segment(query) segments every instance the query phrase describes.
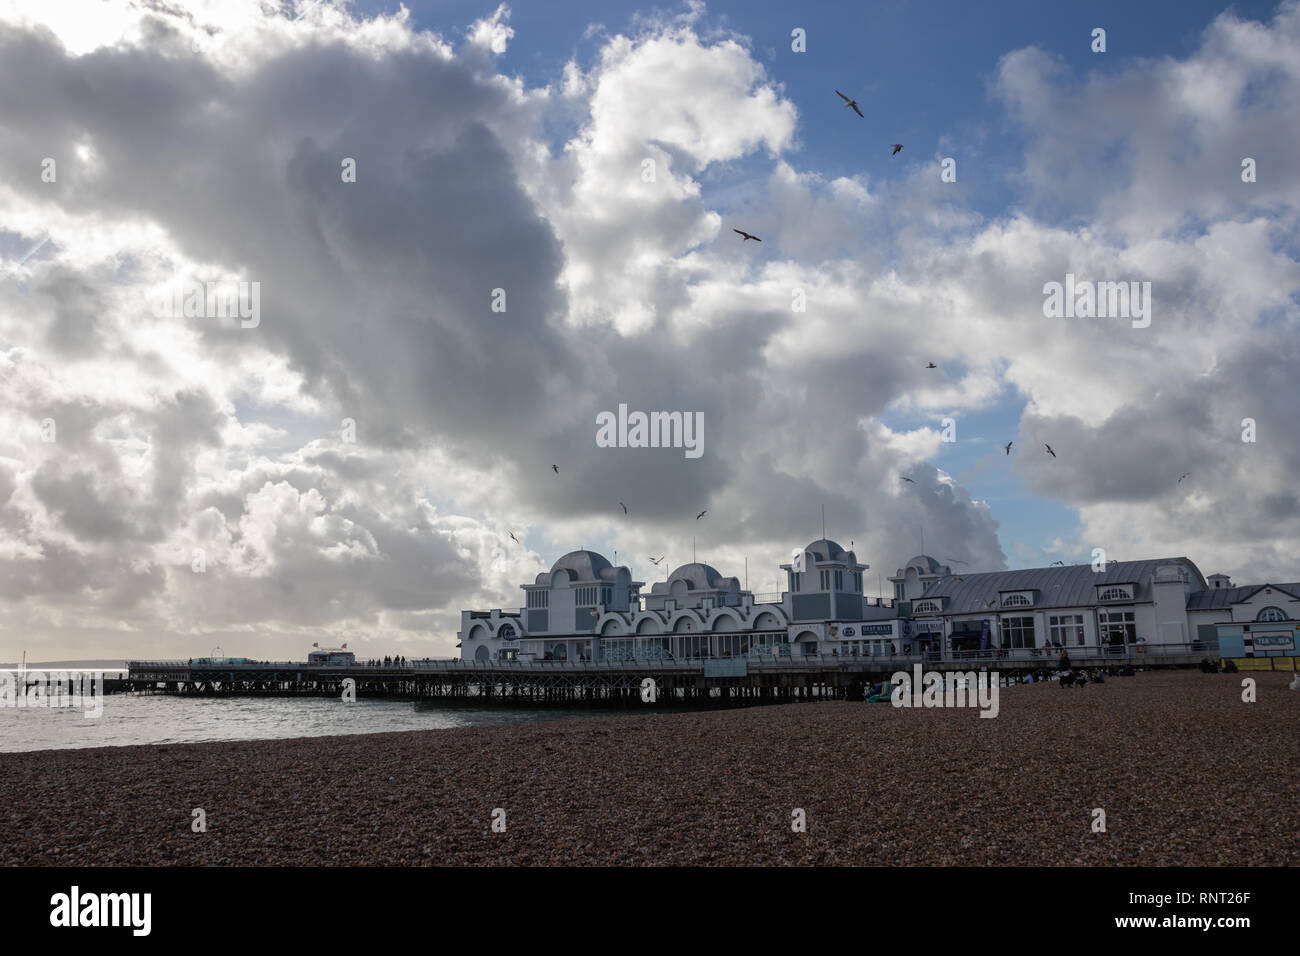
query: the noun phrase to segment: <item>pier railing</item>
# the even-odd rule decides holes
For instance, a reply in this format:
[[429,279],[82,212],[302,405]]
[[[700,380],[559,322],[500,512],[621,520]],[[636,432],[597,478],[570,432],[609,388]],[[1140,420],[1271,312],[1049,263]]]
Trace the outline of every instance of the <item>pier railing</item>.
[[[912,667],[916,662],[927,666],[990,665],[994,667],[1025,666],[1038,669],[1059,667],[1060,648],[989,648],[980,650],[958,651],[940,655],[918,651],[881,656],[837,654],[765,654],[752,652],[731,657],[679,658],[666,657],[569,661],[549,660],[515,661],[459,659],[418,659],[401,665],[357,663],[349,665],[323,665],[294,661],[256,661],[235,663],[177,660],[128,662],[127,667],[132,674],[163,671],[224,672],[278,671],[383,674],[489,671],[494,672],[603,672],[616,671],[701,672],[706,661],[743,660],[750,670],[780,669],[871,670]],[[1072,666],[1140,665],[1145,662],[1194,663],[1196,658],[1218,659],[1218,642],[1197,641],[1179,644],[1103,646],[1079,646],[1066,648]]]

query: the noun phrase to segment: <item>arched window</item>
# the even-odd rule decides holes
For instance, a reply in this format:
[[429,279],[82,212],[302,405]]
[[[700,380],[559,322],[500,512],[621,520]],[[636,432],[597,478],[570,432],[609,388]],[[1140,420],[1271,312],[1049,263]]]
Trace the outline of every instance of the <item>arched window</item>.
[[1006,597],[1002,603],[1004,607],[1025,606],[1030,606],[1030,601],[1024,595],[1014,594]]
[[1130,598],[1128,591],[1124,588],[1116,587],[1107,589],[1101,593],[1100,600],[1106,601],[1111,600],[1126,600]]
[[506,623],[501,625],[497,633],[498,637],[505,640],[513,640],[518,636],[512,624]]
[[1279,608],[1272,605],[1261,610],[1257,616],[1256,620],[1262,622],[1282,622],[1288,619],[1286,614]]

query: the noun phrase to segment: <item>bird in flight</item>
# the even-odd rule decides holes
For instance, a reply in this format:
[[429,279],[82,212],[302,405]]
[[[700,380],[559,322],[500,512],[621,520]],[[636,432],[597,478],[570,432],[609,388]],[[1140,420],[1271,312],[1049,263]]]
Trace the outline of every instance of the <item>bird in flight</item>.
[[517,543],[521,543],[513,533],[514,532],[508,532],[509,535],[511,539]]
[[935,364],[931,362],[924,367],[927,369],[934,369],[938,367]]
[[997,600],[991,600],[987,602],[987,606],[991,608],[997,604]]
[[1054,562],[1053,562],[1051,566],[1064,566],[1064,562],[1059,560]]
[[855,100],[851,99],[841,92],[837,90],[834,91],[845,101],[846,107],[852,108],[857,115],[864,118]]
[[553,464],[552,466],[554,473],[559,474],[558,465]]
[[1054,458],[1058,457],[1057,456],[1053,449],[1052,449],[1050,445],[1045,443],[1045,447],[1047,452]]
[[1008,457],[1013,444],[1013,441],[1009,441],[1004,447],[1005,452]]
[[649,559],[653,565],[658,566],[663,560],[665,556],[661,556],[657,559],[650,557]]
[[901,480],[910,483],[915,483],[914,480],[909,477],[905,476],[899,476]]
[[1190,473],[1184,473],[1184,474],[1180,476],[1177,483],[1180,484],[1183,479],[1190,476]]
[[892,151],[891,155],[896,155],[903,148],[903,144],[896,144],[891,144],[893,152]]
[[733,232],[735,232],[743,237],[743,241],[747,241],[751,239],[761,242],[762,240],[758,237],[738,229],[733,228]]
[[625,515],[628,514],[628,509],[626,505],[620,501],[619,503],[623,510]]
[[699,520],[701,518],[706,514],[707,514],[707,510],[703,510],[697,515],[695,520]]

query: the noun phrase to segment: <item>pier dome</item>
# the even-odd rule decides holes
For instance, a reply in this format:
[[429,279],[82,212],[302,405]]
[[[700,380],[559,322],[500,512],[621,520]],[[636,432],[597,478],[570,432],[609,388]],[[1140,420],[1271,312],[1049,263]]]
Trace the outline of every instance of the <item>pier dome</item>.
[[930,575],[944,573],[947,569],[939,564],[937,560],[928,555],[920,555],[910,558],[900,573],[901,574],[908,569],[915,569],[919,574]]
[[819,562],[838,561],[849,561],[849,555],[838,543],[832,540],[823,538],[812,542],[803,549],[814,556],[814,560]]
[[603,572],[612,572],[612,565],[603,555],[589,550],[579,550],[568,553],[557,560],[550,571],[552,576],[561,571],[567,571],[575,581],[592,581],[608,579],[612,576]]
[[684,582],[689,590],[707,590],[712,589],[727,590],[735,579],[722,576],[714,567],[702,563],[691,563],[679,567],[670,574],[665,585],[670,589],[673,583],[679,581]]

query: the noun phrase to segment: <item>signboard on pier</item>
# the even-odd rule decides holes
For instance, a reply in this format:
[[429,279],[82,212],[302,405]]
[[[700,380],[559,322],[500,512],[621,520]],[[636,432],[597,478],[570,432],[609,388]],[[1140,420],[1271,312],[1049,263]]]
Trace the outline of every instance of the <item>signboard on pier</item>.
[[746,677],[748,672],[746,658],[722,658],[720,659],[704,659],[703,664],[703,677]]
[[1252,634],[1254,648],[1259,651],[1268,651],[1272,652],[1293,650],[1295,648],[1294,633],[1287,631],[1275,631],[1264,633],[1256,632]]

